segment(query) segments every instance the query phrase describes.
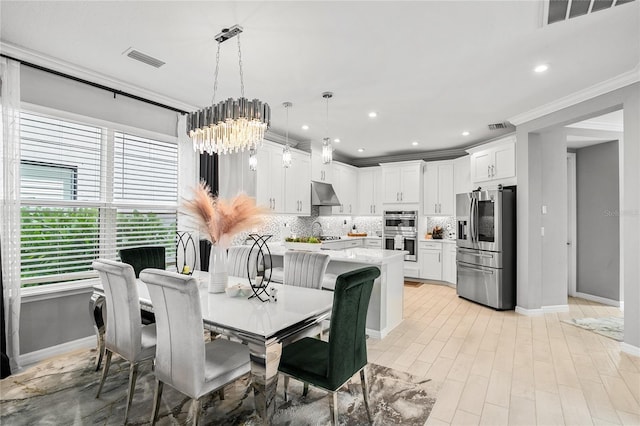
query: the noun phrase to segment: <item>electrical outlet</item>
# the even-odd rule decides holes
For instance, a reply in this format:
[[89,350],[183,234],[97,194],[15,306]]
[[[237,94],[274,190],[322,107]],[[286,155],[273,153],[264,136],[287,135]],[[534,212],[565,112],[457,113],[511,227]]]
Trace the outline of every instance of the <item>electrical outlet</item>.
[[547,214],[547,207],[546,205],[542,205],[542,214]]
[[541,227],[541,236],[544,237],[545,235],[545,228],[543,227]]

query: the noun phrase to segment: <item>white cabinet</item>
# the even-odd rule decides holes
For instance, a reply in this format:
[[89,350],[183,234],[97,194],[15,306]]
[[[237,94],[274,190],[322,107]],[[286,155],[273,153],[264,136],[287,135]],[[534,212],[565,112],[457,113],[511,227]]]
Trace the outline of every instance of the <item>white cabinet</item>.
[[381,200],[380,191],[382,180],[382,171],[381,167],[370,167],[366,168],[358,169],[358,182],[357,186],[358,190],[358,205],[357,214],[362,215],[382,215],[383,210]]
[[435,280],[442,280],[442,243],[436,242],[428,242],[420,241],[419,246],[420,274],[420,278]]
[[333,164],[324,164],[322,160],[321,150],[312,149],[311,160],[311,180],[329,183],[333,183],[332,176]]
[[456,259],[456,244],[450,243],[442,243],[442,260],[443,258],[442,267],[442,280],[456,285],[457,280]]
[[332,211],[333,215],[352,215],[356,214],[357,204],[357,188],[356,184],[357,180],[357,170],[355,167],[340,163],[334,161],[332,168],[333,187],[341,204],[338,206],[333,206]]
[[452,162],[430,162],[426,164],[424,176],[424,214],[429,215],[438,215],[453,216],[455,208],[454,197],[454,166]]
[[516,170],[515,144],[516,140],[514,136],[510,136],[505,138],[480,146],[467,150],[471,155],[470,161],[471,175],[471,179],[473,183],[509,184],[515,184]]
[[388,163],[381,165],[383,178],[382,180],[383,190],[383,203],[389,204],[412,203],[420,203],[422,169],[423,161],[410,161],[399,163]]
[[[466,156],[458,158],[454,160],[454,194],[467,193],[472,191],[473,187],[471,182],[470,167],[470,156],[466,154]],[[455,204],[455,197],[454,202]]]
[[274,213],[282,213],[285,211],[284,188],[284,169],[282,166],[282,145],[264,143],[262,147],[257,150],[257,158],[258,162],[256,176],[257,180],[256,187],[256,198],[257,204],[266,206]]
[[380,238],[365,238],[364,242],[364,246],[365,248],[376,249],[381,249],[382,247],[382,239]]
[[310,215],[311,205],[310,189],[311,169],[311,160],[309,154],[292,150],[292,159],[291,166],[284,170],[285,194],[285,213],[301,216]]

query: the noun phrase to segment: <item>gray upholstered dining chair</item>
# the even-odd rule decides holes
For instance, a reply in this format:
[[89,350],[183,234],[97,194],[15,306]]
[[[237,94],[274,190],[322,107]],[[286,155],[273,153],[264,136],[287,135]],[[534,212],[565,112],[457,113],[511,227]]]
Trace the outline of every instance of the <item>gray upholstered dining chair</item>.
[[[247,267],[249,267],[250,275],[249,273],[250,278],[255,278],[257,271],[257,267],[256,263],[257,257],[257,252],[255,251],[251,255],[251,246],[233,246],[228,249],[228,273],[230,276],[241,277],[247,277]],[[248,266],[249,259],[250,261]]]
[[106,301],[107,318],[105,334],[105,346],[106,358],[96,397],[99,397],[109,370],[112,354],[115,353],[119,355],[130,363],[128,391],[124,422],[126,423],[136,383],[139,362],[152,360],[155,355],[156,345],[156,324],[146,325],[141,324],[140,306],[134,269],[131,265],[110,260],[98,259],[92,263],[93,268],[99,272],[105,295]]
[[201,400],[204,395],[223,388],[227,384],[250,372],[249,350],[247,346],[228,340],[218,339],[205,343],[203,339],[203,320],[198,286],[195,278],[157,269],[147,269],[142,272],[140,277],[147,285],[156,316],[158,340],[155,362],[156,385],[151,419],[151,423],[155,424],[159,409],[163,386],[167,384],[193,399],[193,424],[197,425],[201,410]]
[[318,289],[322,287],[324,277],[330,259],[328,255],[323,253],[302,251],[288,250],[284,256],[284,277],[283,284]]

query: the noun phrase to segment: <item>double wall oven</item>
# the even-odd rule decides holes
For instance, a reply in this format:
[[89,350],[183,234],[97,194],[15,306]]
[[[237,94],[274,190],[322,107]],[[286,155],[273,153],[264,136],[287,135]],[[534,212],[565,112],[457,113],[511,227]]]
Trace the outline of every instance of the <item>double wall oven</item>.
[[384,211],[384,248],[388,250],[404,250],[409,252],[405,256],[405,261],[410,261],[417,262],[417,228],[418,216],[417,211]]

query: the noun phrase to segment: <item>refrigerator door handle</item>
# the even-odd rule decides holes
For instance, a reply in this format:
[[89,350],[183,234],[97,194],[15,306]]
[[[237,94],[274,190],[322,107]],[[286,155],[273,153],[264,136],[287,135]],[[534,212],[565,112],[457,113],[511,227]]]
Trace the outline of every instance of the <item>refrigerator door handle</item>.
[[458,263],[458,267],[462,269],[466,269],[475,271],[480,272],[486,274],[493,275],[495,271],[484,269],[468,266],[459,262]]

